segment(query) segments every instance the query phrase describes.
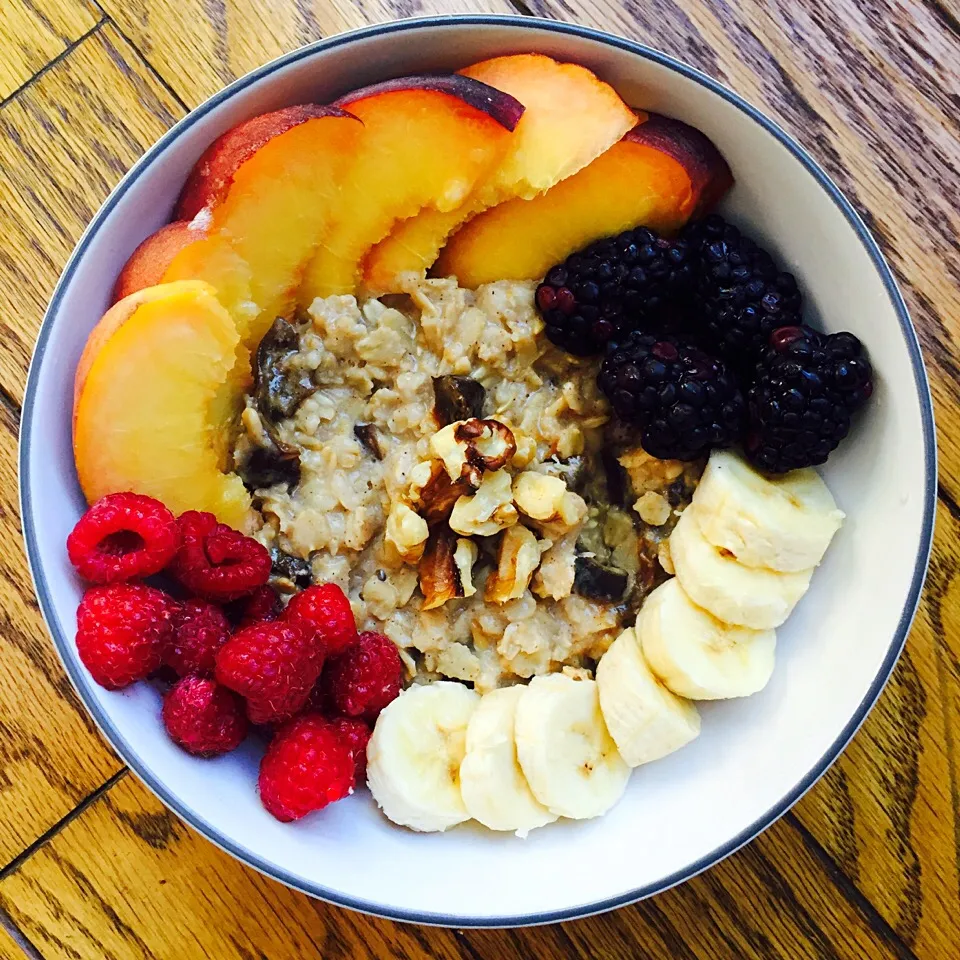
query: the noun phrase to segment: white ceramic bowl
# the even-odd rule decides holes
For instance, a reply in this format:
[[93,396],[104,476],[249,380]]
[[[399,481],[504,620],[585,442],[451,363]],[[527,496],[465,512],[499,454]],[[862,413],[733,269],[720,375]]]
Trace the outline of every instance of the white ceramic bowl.
[[[872,706],[897,659],[914,613],[930,549],[936,473],[932,409],[917,341],[893,278],[867,228],[827,176],[791,138],[740,98],[689,67],[640,45],[575,26],[523,18],[480,16],[390,23],[334,37],[296,51],[239,80],[183,119],[138,162],[97,213],[62,274],[40,333],[24,403],[21,450],[22,516],[28,554],[44,616],[72,681],[100,728],[128,764],[173,811],[222,848],[272,877],[326,900],[384,916],[461,926],[523,924],[565,919],[629,903],[689,878],[738,848],[786,811],[835,759]],[[258,749],[253,743],[218,761],[194,760],[171,744],[160,725],[158,694],[145,683],[116,694],[96,687],[78,661],[72,639],[81,587],[66,558],[64,540],[84,507],[71,455],[70,416],[73,371],[86,336],[104,310],[118,270],[138,242],[168,219],[179,189],[196,158],[213,138],[245,117],[293,103],[328,100],[363,84],[398,75],[456,68],[493,55],[534,50],[582,63],[613,84],[628,102],[688,121],[714,139],[738,180],[723,210],[771,247],[799,280],[811,310],[826,329],[851,329],[868,345],[879,387],[851,439],[831,458],[824,475],[848,518],[806,596],[780,635],[776,673],[767,689],[750,699],[702,705],[703,733],[691,746],[635,773],[623,801],[601,820],[551,825],[523,841],[464,826],[442,835],[417,835],[387,824],[365,791],[297,825],[281,825],[261,809],[255,789]]]

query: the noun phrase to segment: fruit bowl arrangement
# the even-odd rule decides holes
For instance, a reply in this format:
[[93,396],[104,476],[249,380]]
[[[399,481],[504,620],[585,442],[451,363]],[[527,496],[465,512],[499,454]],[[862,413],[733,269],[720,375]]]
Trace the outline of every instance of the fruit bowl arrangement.
[[[251,95],[203,136],[195,130],[163,147],[179,158],[162,175],[169,219],[118,262],[89,265],[85,290],[112,302],[95,324],[89,312],[60,368],[73,383],[73,420],[52,429],[90,506],[79,517],[71,491],[51,524],[29,507],[41,488],[27,450],[25,523],[32,564],[60,536],[55,605],[42,578],[40,599],[71,674],[121,752],[175,810],[243,858],[311,892],[388,915],[482,923],[544,919],[601,908],[657,889],[720,855],[782,810],[837,751],[876,693],[900,644],[926,554],[929,475],[921,457],[906,456],[915,499],[867,479],[872,458],[929,442],[922,390],[890,420],[886,385],[914,363],[880,259],[836,197],[738,103],[665,62],[560,29],[546,55],[535,42],[497,49],[495,17],[474,58],[444,55],[438,26],[420,25],[430,50],[388,81],[353,83],[292,106]],[[444,832],[443,850],[462,852],[478,877],[500,875],[502,855],[518,873],[474,904],[437,882],[427,832]],[[563,893],[551,877],[576,846],[599,842],[608,861],[628,837],[650,853]],[[881,637],[868,656],[839,641],[867,595],[866,570],[889,587],[869,615]],[[868,517],[883,507],[907,539],[896,559],[878,572]],[[810,235],[802,205],[840,215],[826,254]],[[42,348],[31,387],[41,399],[55,390]],[[57,418],[49,399],[27,409],[25,446],[37,417]],[[677,831],[697,816],[706,789],[713,811],[700,830]],[[377,846],[398,868],[371,876],[369,856]],[[834,672],[826,688],[811,679],[813,653]],[[814,690],[831,692],[813,720],[802,703]],[[797,191],[771,198],[770,168]],[[396,871],[425,852],[404,891]],[[231,796],[229,812],[211,798],[210,785]],[[920,428],[904,436],[913,401]]]

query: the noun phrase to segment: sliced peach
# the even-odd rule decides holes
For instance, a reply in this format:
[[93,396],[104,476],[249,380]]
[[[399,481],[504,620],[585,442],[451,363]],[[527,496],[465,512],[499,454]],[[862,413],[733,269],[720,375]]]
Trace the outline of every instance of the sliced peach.
[[131,490],[156,497],[177,513],[189,509],[210,510],[223,522],[244,530],[250,521],[250,497],[238,475],[225,471],[221,456],[224,398],[243,394],[242,352],[238,356],[239,338],[233,318],[218,302],[214,288],[197,280],[150,287],[114,304],[92,332],[77,368],[75,384],[74,421],[74,450],[77,473],[86,498],[91,502],[108,493]]
[[246,347],[252,350],[277,315],[290,313],[295,305],[295,289],[326,228],[331,200],[337,195],[341,173],[350,164],[362,127],[356,118],[338,108],[304,104],[252,119],[225,133],[204,153],[187,182],[178,206],[178,215],[189,216],[202,205],[189,226],[197,241],[177,249],[157,242],[154,261],[162,254],[171,254],[159,278],[164,282],[186,279],[205,280],[215,286],[224,306],[233,314]]
[[219,301],[233,316],[245,346],[251,351],[255,350],[257,334],[262,332],[257,321],[261,313],[253,293],[253,272],[251,266],[239,253],[223,231],[215,231],[201,236],[197,240],[177,253],[170,262],[162,277],[163,284],[191,279],[201,279],[216,288]]
[[626,134],[638,122],[635,113],[621,100],[616,91],[582,66],[559,62],[540,54],[519,54],[490,59],[467,68],[460,73],[508,93],[526,107],[504,157],[461,206],[446,213],[429,207],[413,218],[398,223],[390,235],[371,250],[364,264],[364,286],[376,293],[398,291],[400,274],[411,271],[423,275],[436,259],[448,236],[460,225],[478,213],[513,197],[533,198],[581,169]]
[[474,187],[503,156],[524,107],[513,98],[476,80],[456,75],[435,77],[408,77],[364,88],[342,98],[336,104],[358,117],[364,124],[363,134],[331,215],[330,227],[306,273],[299,302],[306,307],[315,297],[354,293],[361,278],[361,262],[370,249],[387,235],[396,221],[413,216],[427,206],[445,213],[461,205]]
[[116,302],[139,290],[158,284],[177,253],[203,235],[203,231],[187,221],[176,221],[165,225],[144,240],[133,252],[118,277],[112,295],[112,302]]
[[195,164],[181,192],[177,207],[176,215],[179,220],[192,220],[202,209],[214,207],[224,199],[239,168],[272,140],[303,123],[331,115],[329,108],[314,104],[301,104],[258,115],[231,128],[211,143]]
[[592,241],[642,224],[665,233],[676,231],[694,214],[709,209],[733,183],[729,167],[712,142],[700,132],[678,120],[652,115],[582,170],[533,200],[513,199],[486,211],[465,224],[449,241],[431,272],[438,276],[456,276],[461,284],[470,288],[499,279],[540,279],[551,266]]

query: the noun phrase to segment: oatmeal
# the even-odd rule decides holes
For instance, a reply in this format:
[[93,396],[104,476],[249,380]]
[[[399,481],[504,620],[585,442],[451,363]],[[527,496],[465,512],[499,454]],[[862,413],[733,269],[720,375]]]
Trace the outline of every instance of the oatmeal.
[[445,677],[471,682],[481,691],[563,668],[589,671],[663,572],[655,558],[691,476],[691,467],[628,451],[615,464],[616,482],[609,480],[608,405],[596,386],[597,362],[569,356],[548,343],[533,303],[533,283],[500,282],[465,291],[452,280],[410,281],[403,295],[380,300],[338,296],[316,299],[299,325],[278,320],[259,348],[256,390],[248,397],[235,459],[255,490],[263,525],[258,537],[274,553],[277,583],[289,583],[290,568],[342,587],[350,598],[360,628],[384,633],[400,647],[412,678],[421,681]]

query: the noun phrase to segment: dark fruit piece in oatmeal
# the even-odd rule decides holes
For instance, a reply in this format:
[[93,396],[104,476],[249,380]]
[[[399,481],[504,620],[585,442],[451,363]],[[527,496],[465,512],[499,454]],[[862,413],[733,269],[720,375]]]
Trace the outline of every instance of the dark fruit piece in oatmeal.
[[[271,560],[272,564],[271,575],[278,581],[286,581],[290,588],[296,587],[302,589],[309,587],[313,582],[311,565],[309,561],[299,557],[292,556],[277,548],[273,548],[271,552]],[[280,582],[279,586],[283,589],[285,585]]]
[[852,414],[862,407],[873,392],[872,367],[858,338],[847,332],[825,335],[806,327],[793,326],[774,331],[756,369],[754,383],[749,392],[750,425],[745,447],[748,458],[759,468],[774,473],[822,464],[849,432]]
[[359,442],[378,460],[382,460],[384,455],[378,432],[374,424],[366,423],[357,423],[354,427],[354,435]]
[[459,421],[482,417],[486,389],[478,381],[469,377],[449,375],[432,378],[435,400],[435,416],[440,427]]
[[708,355],[692,344],[672,338],[661,338],[636,331],[604,360],[597,382],[621,419],[640,428],[642,448],[650,455],[660,459],[694,460],[714,447],[728,446],[742,438],[746,417],[746,404],[736,380],[722,361]]
[[291,362],[299,350],[300,343],[297,328],[283,317],[278,317],[263,337],[257,350],[254,366],[255,396],[258,411],[270,426],[292,416],[303,401],[319,388],[313,382],[309,372],[298,368]]
[[169,570],[177,580],[196,595],[212,601],[223,602],[240,599],[268,581],[271,565],[269,553],[262,544],[217,521],[213,514],[188,510],[177,519],[181,534],[181,544]]
[[103,584],[148,577],[159,572],[172,560],[180,541],[180,533],[173,515],[160,501],[139,494],[126,492],[106,495],[92,505],[77,523],[67,539],[67,555],[82,577],[89,582]]
[[669,240],[646,228],[642,227],[594,243],[551,269],[536,291],[536,305],[544,319],[547,337],[557,346],[576,355],[596,354],[634,329],[657,329],[668,321],[678,302],[693,288],[694,260],[689,244],[683,239]]
[[618,603],[622,600],[629,584],[629,577],[626,571],[614,566],[602,563],[594,558],[578,554],[575,560],[574,571],[574,592],[588,598],[607,602]]
[[140,584],[112,584],[92,588],[86,592],[78,607],[76,641],[77,653],[94,680],[101,686],[113,690],[120,689],[145,678],[159,668],[172,637],[176,603],[162,591]]
[[268,812],[283,823],[293,821],[351,794],[355,783],[355,760],[352,749],[333,725],[319,714],[306,714],[295,719],[278,731],[267,749],[260,766],[259,787],[261,801]]
[[801,323],[802,298],[793,275],[779,270],[771,255],[718,215],[714,214],[685,228],[680,237],[698,257],[697,280],[691,309],[694,322],[703,329],[706,344],[720,356],[740,367],[752,364],[763,349],[771,332],[778,327]]
[[268,446],[255,448],[243,464],[238,466],[237,472],[248,489],[252,491],[280,484],[293,488],[300,482],[300,463],[299,452],[294,447],[292,452],[282,450],[271,442]]
[[175,684],[165,696],[162,712],[164,725],[171,739],[184,750],[196,756],[211,757],[224,754],[238,747],[247,734],[248,724],[242,701],[236,694],[210,679],[196,676],[186,676]]

